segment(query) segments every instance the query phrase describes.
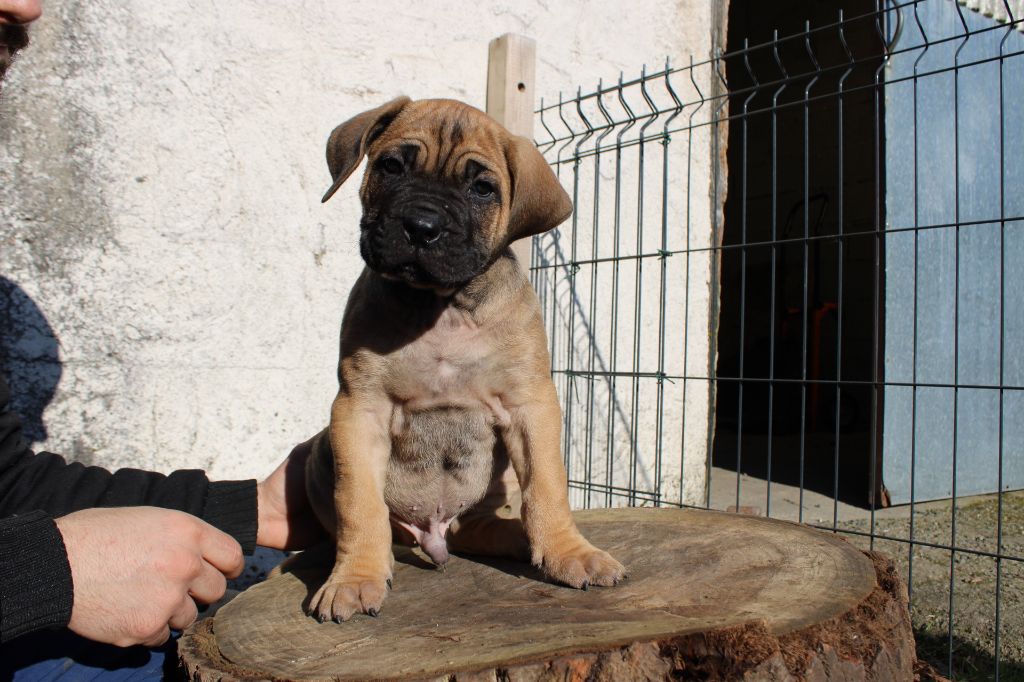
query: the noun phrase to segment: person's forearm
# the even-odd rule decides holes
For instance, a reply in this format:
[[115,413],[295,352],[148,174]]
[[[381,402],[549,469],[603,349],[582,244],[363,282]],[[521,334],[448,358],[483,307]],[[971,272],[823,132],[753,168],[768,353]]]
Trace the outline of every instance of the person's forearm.
[[256,480],[209,482],[204,473],[197,470],[178,471],[166,476],[157,473],[126,469],[112,473],[98,467],[85,467],[77,463],[67,463],[60,456],[41,452],[0,473],[0,517],[37,510],[45,511],[55,517],[83,509],[97,507],[154,506],[183,511],[203,519],[235,537],[247,553],[251,553],[255,545],[257,526]]
[[34,512],[0,520],[0,643],[40,629],[64,626],[70,619],[73,600],[73,589],[71,573],[62,538],[52,517],[42,512]]
[[258,521],[257,484],[255,479],[239,481],[218,481],[210,483],[203,510],[198,516],[215,527],[232,536],[241,546],[244,554],[252,554],[257,543]]

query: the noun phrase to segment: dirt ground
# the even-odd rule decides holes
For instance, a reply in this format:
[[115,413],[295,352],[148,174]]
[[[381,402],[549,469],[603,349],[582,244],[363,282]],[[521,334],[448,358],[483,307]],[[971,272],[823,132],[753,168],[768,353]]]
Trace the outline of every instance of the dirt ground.
[[[993,557],[957,553],[953,556],[952,605],[953,678],[959,680],[995,680],[996,649],[997,562]],[[939,673],[949,674],[950,551],[919,546],[914,549],[912,561],[907,543],[876,539],[874,549],[886,553],[896,561],[911,589],[911,613],[917,641],[919,657],[931,663]],[[1019,560],[1004,559],[998,576],[1000,603],[999,621],[1000,681],[1024,681],[1024,492],[1004,493],[1002,501],[1002,554]],[[995,495],[959,501],[955,519],[956,545],[963,548],[996,553],[998,499]],[[952,544],[951,504],[945,502],[917,505],[913,514],[913,536],[916,541],[945,545]],[[910,507],[900,516],[891,517],[899,509],[886,510],[885,517],[875,519],[875,535],[897,538],[910,538]],[[864,532],[869,530],[870,520],[852,520],[841,523],[839,527]],[[846,534],[853,544],[867,548],[869,539]]]

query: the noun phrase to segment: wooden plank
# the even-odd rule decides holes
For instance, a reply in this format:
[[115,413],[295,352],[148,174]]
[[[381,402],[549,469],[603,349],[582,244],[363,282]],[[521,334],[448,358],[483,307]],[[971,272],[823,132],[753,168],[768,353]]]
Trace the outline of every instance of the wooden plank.
[[264,679],[292,680],[423,679],[598,679],[814,680],[911,679],[915,652],[905,592],[890,561],[861,552],[835,535],[776,520],[716,512],[674,509],[613,509],[575,513],[582,533],[625,563],[630,577],[616,587],[579,591],[546,582],[535,568],[514,561],[454,557],[442,573],[413,550],[397,550],[394,587],[379,617],[357,616],[346,623],[320,623],[305,614],[302,606],[325,578],[329,565],[301,568],[252,587],[184,636],[179,650],[191,680]]
[[[536,45],[535,41],[523,35],[508,33],[490,41],[489,49],[486,106],[486,112],[514,134],[533,139],[533,130],[535,94],[535,67]],[[528,269],[530,264],[532,238],[515,242],[512,247],[524,269]]]

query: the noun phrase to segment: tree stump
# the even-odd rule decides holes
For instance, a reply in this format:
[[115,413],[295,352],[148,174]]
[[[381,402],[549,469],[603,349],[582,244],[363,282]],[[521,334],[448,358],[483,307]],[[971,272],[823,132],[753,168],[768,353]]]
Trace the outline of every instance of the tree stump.
[[656,509],[618,509],[577,512],[576,519],[585,536],[624,562],[630,577],[617,587],[576,590],[548,583],[529,565],[504,560],[453,557],[445,571],[437,570],[413,550],[396,548],[394,587],[377,619],[359,615],[344,624],[319,623],[302,610],[330,567],[298,569],[249,588],[212,617],[193,626],[180,640],[179,653],[190,679],[199,681],[267,679],[284,680],[605,680],[690,679],[713,680],[912,680],[915,651],[905,591],[891,563],[880,555],[861,552],[835,535],[787,522],[708,511]]

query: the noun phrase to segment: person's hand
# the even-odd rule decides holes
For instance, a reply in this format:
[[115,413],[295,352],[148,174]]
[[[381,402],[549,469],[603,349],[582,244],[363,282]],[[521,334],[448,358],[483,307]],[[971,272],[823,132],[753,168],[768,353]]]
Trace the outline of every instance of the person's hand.
[[227,577],[237,577],[245,566],[239,544],[230,536],[199,519],[184,512],[148,507],[86,509],[58,518],[56,524],[63,537],[72,574],[74,597],[69,629],[90,640],[122,646],[140,644],[155,646],[168,640],[170,628],[185,629],[197,618],[196,601],[211,603],[224,595]]
[[257,484],[258,518],[257,545],[281,550],[303,549],[325,538],[326,534],[309,504],[305,483],[305,464],[312,450],[315,437],[296,446],[285,460],[265,479]]

